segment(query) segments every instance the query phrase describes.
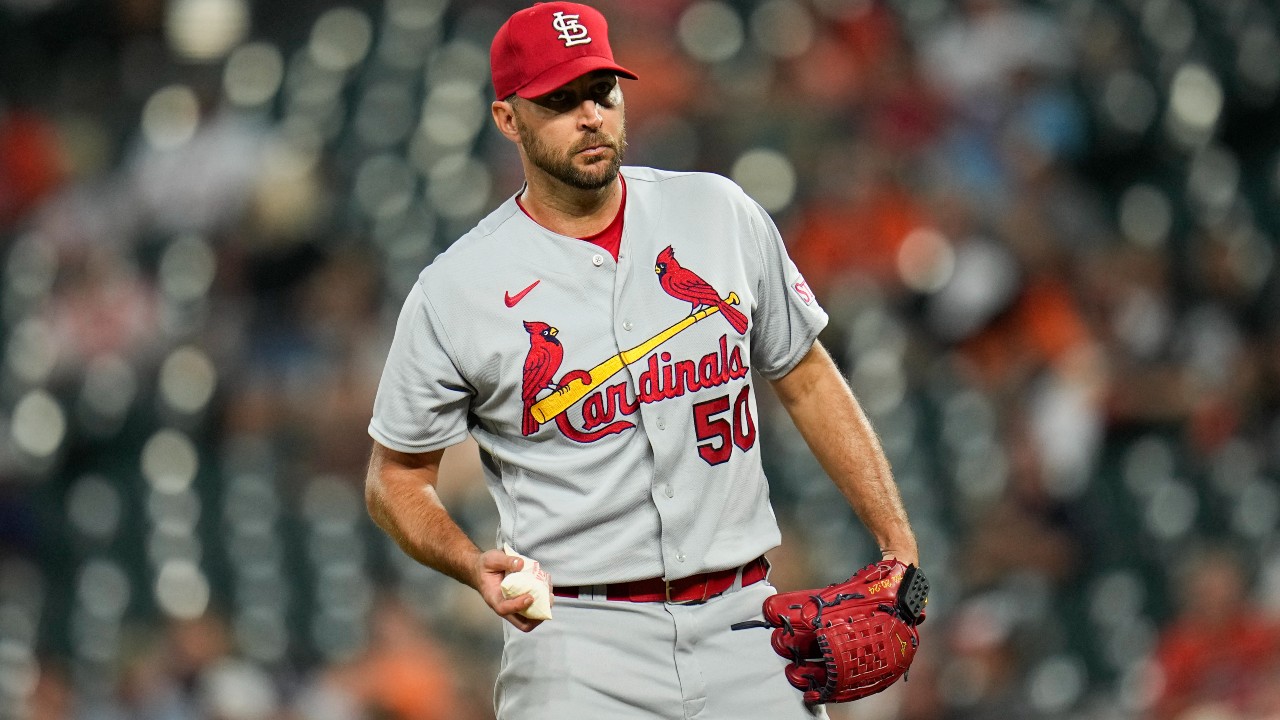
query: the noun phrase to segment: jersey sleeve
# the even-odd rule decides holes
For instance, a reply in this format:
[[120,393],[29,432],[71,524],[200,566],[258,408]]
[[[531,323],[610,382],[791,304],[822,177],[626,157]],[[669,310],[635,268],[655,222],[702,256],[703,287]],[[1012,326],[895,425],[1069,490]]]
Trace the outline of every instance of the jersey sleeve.
[[472,390],[457,368],[447,348],[447,338],[421,286],[415,283],[402,308],[374,402],[373,415],[368,431],[373,439],[391,449],[409,453],[422,453],[444,448],[462,441],[468,433],[468,419]]
[[772,219],[762,207],[751,201],[753,233],[761,256],[761,269],[751,331],[752,366],[768,379],[773,380],[784,376],[805,356],[828,321],[828,317],[787,252],[782,238]]

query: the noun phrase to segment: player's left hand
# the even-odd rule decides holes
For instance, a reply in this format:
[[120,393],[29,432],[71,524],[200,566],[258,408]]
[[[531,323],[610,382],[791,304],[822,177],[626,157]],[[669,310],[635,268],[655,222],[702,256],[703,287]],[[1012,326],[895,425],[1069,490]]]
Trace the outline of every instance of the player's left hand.
[[784,673],[789,683],[803,692],[804,701],[811,704],[848,702],[880,692],[907,674],[920,642],[916,626],[924,620],[929,584],[916,566],[907,566],[896,559],[869,564],[846,581],[815,590],[803,590],[773,595],[763,602],[763,619],[737,623],[732,628],[773,627],[771,646],[777,654],[789,661]]
[[525,617],[519,613],[527,608],[533,603],[533,597],[527,593],[508,599],[504,595],[501,588],[501,582],[508,573],[519,571],[525,562],[520,558],[508,556],[501,550],[490,550],[480,554],[478,558],[477,588],[483,598],[495,613],[523,632],[530,632],[544,621]]

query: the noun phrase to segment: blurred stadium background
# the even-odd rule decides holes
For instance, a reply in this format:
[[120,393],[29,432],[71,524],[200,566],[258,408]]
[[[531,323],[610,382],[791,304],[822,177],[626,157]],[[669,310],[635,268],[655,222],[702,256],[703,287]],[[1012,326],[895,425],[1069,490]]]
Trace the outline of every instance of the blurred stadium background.
[[[1275,0],[661,0],[603,2],[618,57],[643,78],[626,84],[631,163],[728,174],[775,215],[794,256],[833,317],[823,338],[849,376],[893,460],[935,589],[911,681],[851,707],[831,708],[832,718],[1280,718],[1280,287],[1275,266],[1280,215],[1280,7]],[[517,157],[488,121],[488,39],[516,3],[436,0],[0,0],[0,718],[489,719],[500,624],[471,592],[406,560],[367,520],[361,495],[371,400],[400,301],[422,266],[520,184]],[[874,548],[771,399],[764,397],[766,459],[787,541],[774,555],[776,583],[787,590],[841,579],[874,556]],[[459,520],[484,544],[496,520],[471,447],[449,452],[442,490]]]

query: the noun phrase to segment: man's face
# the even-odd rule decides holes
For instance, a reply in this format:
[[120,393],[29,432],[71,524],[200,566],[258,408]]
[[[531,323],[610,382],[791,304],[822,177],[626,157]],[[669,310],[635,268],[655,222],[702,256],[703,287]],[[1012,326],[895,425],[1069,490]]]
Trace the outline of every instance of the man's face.
[[525,154],[534,166],[571,187],[587,190],[601,189],[614,182],[621,166],[626,144],[622,93],[615,76],[606,72],[596,72],[581,77],[545,95],[513,103],[513,113]]

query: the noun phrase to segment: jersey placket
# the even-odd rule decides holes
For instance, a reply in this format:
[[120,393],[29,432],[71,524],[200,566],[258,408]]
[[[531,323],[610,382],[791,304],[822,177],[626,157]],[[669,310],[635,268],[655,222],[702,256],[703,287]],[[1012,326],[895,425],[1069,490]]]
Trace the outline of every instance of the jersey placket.
[[[636,441],[648,443],[651,461],[645,474],[638,468],[631,474],[633,478],[646,477],[659,523],[658,549],[661,554],[665,577],[680,577],[690,574],[683,570],[687,557],[673,531],[673,517],[680,512],[674,480],[676,473],[672,450],[680,440],[670,435],[678,424],[671,421],[670,415],[677,410],[676,401],[646,403],[640,401],[640,376],[646,366],[647,355],[626,367],[630,390],[638,405]],[[651,336],[656,327],[670,324],[660,319],[670,313],[653,271],[652,259],[645,254],[645,238],[629,238],[625,224],[623,241],[618,260],[614,299],[614,330],[620,352],[638,346]],[[664,349],[660,347],[652,351],[659,354]]]

